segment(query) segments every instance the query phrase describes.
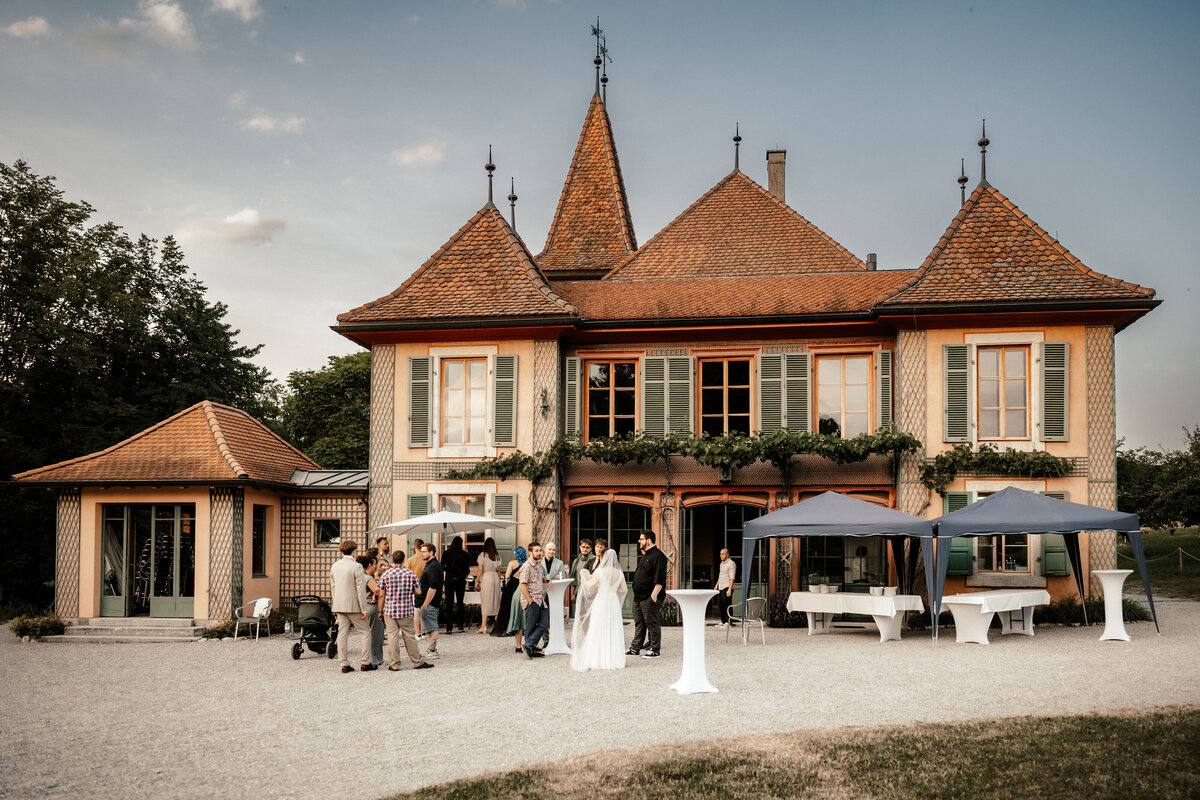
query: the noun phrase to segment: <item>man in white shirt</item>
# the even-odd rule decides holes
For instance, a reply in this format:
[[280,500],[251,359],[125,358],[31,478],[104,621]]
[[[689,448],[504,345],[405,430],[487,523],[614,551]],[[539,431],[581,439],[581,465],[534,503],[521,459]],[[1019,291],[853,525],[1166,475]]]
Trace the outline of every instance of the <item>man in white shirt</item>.
[[360,668],[369,671],[373,668],[369,653],[370,631],[367,625],[366,609],[361,599],[366,587],[366,576],[363,568],[353,556],[358,544],[351,540],[344,540],[339,547],[342,557],[331,566],[330,579],[332,610],[337,617],[338,627],[337,652],[341,673],[354,672],[348,661],[348,651],[351,629],[357,632],[361,658]]
[[714,588],[718,593],[717,597],[719,610],[719,622],[717,627],[726,629],[729,625],[728,613],[732,603],[732,593],[735,581],[736,571],[736,565],[730,557],[729,550],[723,548],[720,552],[720,563],[717,581]]

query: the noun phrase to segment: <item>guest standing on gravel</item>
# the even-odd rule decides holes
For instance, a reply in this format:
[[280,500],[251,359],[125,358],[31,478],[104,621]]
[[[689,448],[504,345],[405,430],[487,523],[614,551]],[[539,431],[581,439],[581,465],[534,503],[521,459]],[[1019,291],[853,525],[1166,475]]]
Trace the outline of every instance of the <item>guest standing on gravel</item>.
[[596,559],[592,553],[593,540],[585,538],[580,541],[578,554],[572,562],[569,572],[568,577],[574,581],[571,588],[570,602],[573,608],[578,589],[580,577],[580,570],[585,569],[592,570]]
[[396,552],[393,558],[393,565],[377,580],[385,596],[383,609],[388,639],[389,671],[398,671],[400,667],[400,644],[402,640],[410,660],[416,669],[426,669],[434,667],[421,656],[413,627],[415,594],[419,589],[419,578],[404,565],[404,552]]
[[367,614],[367,627],[369,631],[370,655],[370,665],[361,667],[363,671],[373,671],[383,663],[383,647],[384,625],[381,615],[380,602],[383,596],[376,580],[378,554],[375,548],[371,548],[366,555],[357,557],[358,563],[362,566],[366,577],[366,583],[362,592],[362,602]]
[[524,651],[528,658],[542,657],[543,653],[538,645],[549,624],[549,615],[545,603],[545,588],[548,583],[542,561],[542,546],[535,542],[529,547],[529,558],[521,568],[519,575],[519,583],[524,614]]
[[451,634],[455,625],[461,633],[464,629],[465,608],[464,599],[467,578],[470,573],[470,558],[463,545],[462,536],[454,536],[450,545],[443,553],[442,560],[446,598],[447,620],[446,618],[447,635]]
[[643,645],[649,645],[642,657],[652,659],[660,657],[661,638],[660,611],[665,594],[666,572],[666,557],[656,546],[655,533],[651,530],[642,530],[638,542],[641,553],[632,582],[633,598],[634,639],[625,654],[633,656],[639,655]]
[[427,658],[436,659],[440,657],[437,648],[437,642],[439,630],[438,613],[443,587],[443,570],[435,555],[435,546],[429,543],[425,543],[420,546],[424,567],[420,577],[421,601],[421,620],[423,629],[427,635],[429,644],[425,654]]
[[[421,548],[424,543],[420,538],[413,540],[413,555],[409,557],[405,563],[406,567],[416,575],[418,579],[421,577],[424,567],[424,559],[421,553]],[[421,616],[419,613],[414,616],[414,625],[417,638],[421,639],[425,638],[421,621]]]
[[728,549],[722,548],[720,552],[720,563],[718,577],[714,589],[718,592],[717,596],[719,613],[719,620],[718,627],[727,628],[730,623],[728,613],[732,604],[732,595],[736,574],[736,565],[732,560]]
[[351,540],[344,540],[339,547],[342,557],[331,566],[330,575],[331,604],[338,623],[338,633],[337,648],[341,673],[354,672],[348,661],[348,651],[351,629],[356,633],[360,646],[362,667],[370,666],[368,645],[370,633],[366,623],[367,614],[361,597],[366,584],[366,576],[362,567],[353,556],[358,544]]

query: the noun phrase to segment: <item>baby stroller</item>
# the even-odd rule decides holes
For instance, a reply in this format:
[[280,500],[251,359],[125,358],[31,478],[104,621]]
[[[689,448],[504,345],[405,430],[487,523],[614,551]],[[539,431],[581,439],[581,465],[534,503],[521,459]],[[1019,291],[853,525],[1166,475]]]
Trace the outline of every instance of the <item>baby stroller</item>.
[[323,598],[313,595],[293,596],[293,601],[298,611],[298,626],[300,630],[300,640],[294,644],[291,651],[293,659],[300,659],[305,645],[313,652],[326,655],[330,659],[336,658],[337,649],[336,641],[338,627],[330,606]]

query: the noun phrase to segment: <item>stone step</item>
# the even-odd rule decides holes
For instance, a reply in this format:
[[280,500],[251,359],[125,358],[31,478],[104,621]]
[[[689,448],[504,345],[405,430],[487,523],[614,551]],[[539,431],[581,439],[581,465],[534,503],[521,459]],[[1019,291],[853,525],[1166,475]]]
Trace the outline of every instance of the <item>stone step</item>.
[[166,636],[141,636],[135,637],[129,636],[107,635],[83,636],[69,636],[65,634],[45,637],[40,641],[49,642],[63,642],[77,644],[81,643],[98,644],[109,644],[136,643],[140,644],[151,643],[185,643],[198,641],[196,637]]
[[203,634],[204,628],[200,626],[137,626],[115,625],[104,626],[82,625],[66,627],[64,635],[75,638],[92,638],[100,636],[122,636],[142,638],[151,637],[168,637],[186,639],[193,639]]
[[86,625],[90,627],[111,627],[118,626],[122,627],[145,626],[165,628],[170,627],[191,627],[195,625],[195,620],[187,618],[172,618],[141,616],[135,617],[99,617],[86,619]]

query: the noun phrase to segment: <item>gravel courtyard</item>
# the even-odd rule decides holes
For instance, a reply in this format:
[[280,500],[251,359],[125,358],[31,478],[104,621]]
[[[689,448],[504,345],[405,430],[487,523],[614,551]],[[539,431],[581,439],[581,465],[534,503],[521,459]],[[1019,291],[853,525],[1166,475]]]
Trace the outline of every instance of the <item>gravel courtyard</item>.
[[[335,663],[309,652],[294,662],[289,640],[119,645],[21,643],[5,628],[0,634],[0,694],[4,706],[0,734],[0,796],[96,798],[307,797],[372,798],[437,782],[543,761],[567,766],[569,757],[601,750],[779,731],[1104,710],[1200,702],[1200,602],[1160,601],[1161,636],[1150,623],[1129,624],[1132,643],[1098,642],[1101,628],[1039,628],[1035,637],[992,635],[992,645],[957,645],[951,628],[935,645],[927,632],[906,632],[903,641],[880,643],[874,632],[844,631],[807,638],[805,630],[767,630],[767,647],[711,628],[707,632],[708,677],[720,693],[679,697],[667,688],[680,675],[681,630],[664,629],[664,656],[656,661],[633,659],[623,672],[576,674],[562,655],[531,661],[513,652],[511,641],[467,633],[441,639],[435,670],[339,674]],[[620,712],[623,722],[609,730],[585,730],[580,713],[597,708]]]

